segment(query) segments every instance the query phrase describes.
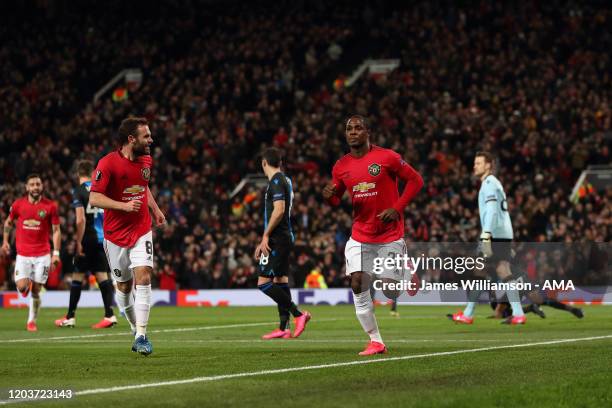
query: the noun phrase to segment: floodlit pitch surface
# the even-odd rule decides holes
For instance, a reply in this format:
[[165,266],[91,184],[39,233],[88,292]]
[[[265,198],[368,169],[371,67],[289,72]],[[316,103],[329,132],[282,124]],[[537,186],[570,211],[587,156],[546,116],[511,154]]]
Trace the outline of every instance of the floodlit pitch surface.
[[447,320],[445,314],[457,311],[456,307],[400,306],[401,318],[392,318],[386,306],[376,307],[379,325],[390,352],[386,355],[358,357],[367,340],[356,319],[353,306],[311,307],[313,319],[300,339],[263,341],[259,337],[275,327],[276,309],[268,307],[250,308],[187,308],[157,307],[152,310],[149,333],[155,352],[146,358],[130,351],[132,338],[123,319],[115,328],[96,331],[88,327],[99,319],[101,309],[80,309],[77,314],[77,327],[60,329],[52,325],[64,310],[43,308],[38,319],[39,331],[31,334],[25,331],[26,310],[0,309],[0,387],[5,401],[7,389],[73,389],[77,394],[72,400],[18,403],[9,406],[166,407],[232,406],[259,407],[282,406],[417,406],[475,407],[486,406],[540,407],[612,406],[611,376],[612,358],[612,306],[585,307],[585,319],[579,320],[570,314],[545,307],[546,320],[530,314],[525,327],[509,327],[487,318],[491,311],[486,305],[480,305],[473,326],[458,325]]

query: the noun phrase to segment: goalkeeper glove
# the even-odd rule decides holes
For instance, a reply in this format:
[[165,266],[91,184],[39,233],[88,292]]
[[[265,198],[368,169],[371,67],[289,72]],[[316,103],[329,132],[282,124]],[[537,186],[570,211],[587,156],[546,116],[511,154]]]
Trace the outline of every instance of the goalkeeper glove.
[[487,258],[491,257],[493,254],[491,243],[491,233],[487,232],[483,232],[480,237],[481,245],[481,251],[484,257]]

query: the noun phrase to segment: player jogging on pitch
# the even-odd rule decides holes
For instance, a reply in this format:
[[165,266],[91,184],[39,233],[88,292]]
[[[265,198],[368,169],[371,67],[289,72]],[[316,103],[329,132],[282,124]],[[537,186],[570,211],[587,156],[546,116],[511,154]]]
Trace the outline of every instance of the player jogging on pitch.
[[[478,200],[480,219],[482,230],[480,238],[480,251],[487,260],[487,267],[495,269],[490,275],[495,275],[504,282],[508,283],[517,282],[517,278],[513,276],[510,266],[512,257],[511,250],[511,242],[513,238],[513,228],[507,206],[506,196],[501,183],[493,174],[493,156],[487,152],[477,152],[474,161],[474,175],[482,181],[479,193]],[[512,315],[501,323],[514,325],[525,324],[526,320],[522,307],[518,290],[507,290],[506,294],[512,309]],[[455,322],[465,324],[472,324],[475,305],[482,291],[474,290],[469,293],[468,297],[469,301],[464,311],[447,316]]]
[[[135,334],[132,351],[145,355],[152,354],[153,348],[146,334],[151,304],[151,277],[154,266],[150,208],[157,226],[165,224],[165,217],[156,203],[148,187],[151,174],[152,160],[150,153],[150,146],[153,142],[147,120],[143,118],[130,117],[122,121],[118,131],[119,149],[107,155],[100,160],[94,173],[89,200],[90,205],[105,210],[104,223],[104,246],[107,258],[113,277],[117,284],[116,299],[119,308],[123,310],[132,330]],[[135,285],[135,297],[131,292]]]
[[[289,258],[294,242],[294,238],[291,226],[290,215],[293,199],[293,193],[291,180],[281,172],[282,158],[280,151],[275,148],[269,148],[262,154],[262,168],[269,181],[264,200],[264,232],[260,243],[255,250],[255,258],[259,260],[259,269],[258,288],[277,303],[278,307],[280,322],[279,328],[261,337],[265,339],[300,337],[312,315],[307,311],[301,312],[292,301],[288,281]],[[295,329],[292,336],[288,326],[290,314],[294,316]]]
[[94,273],[100,290],[104,306],[105,314],[103,319],[91,328],[98,329],[111,327],[118,323],[112,308],[114,288],[108,273],[108,268],[103,246],[103,210],[89,205],[89,196],[91,185],[91,177],[93,170],[93,162],[85,160],[78,162],[77,173],[79,180],[79,185],[73,191],[73,197],[72,206],[75,210],[76,222],[76,251],[73,262],[75,268],[72,274],[68,311],[65,317],[55,320],[55,325],[59,327],[75,327],[75,315],[82,289],[82,283],[86,273]]
[[[338,206],[343,193],[348,190],[352,200],[353,210],[353,223],[351,237],[345,246],[346,272],[350,275],[357,318],[365,332],[369,335],[370,341],[366,348],[360,355],[370,355],[383,353],[387,351],[379,331],[374,313],[374,307],[369,289],[372,278],[374,259],[392,257],[406,253],[404,237],[404,209],[423,186],[423,178],[395,152],[371,144],[369,140],[369,130],[365,118],[355,114],[346,121],[345,136],[351,152],[338,160],[332,169],[332,182],[324,187],[323,196],[331,205]],[[403,270],[393,268],[393,270],[386,270],[381,274],[383,283],[398,281],[403,278]],[[406,182],[403,193],[399,196],[397,183],[400,178]],[[391,294],[382,287],[387,297],[396,298],[399,293]]]
[[[17,289],[25,298],[31,292],[26,330],[33,332],[37,331],[36,319],[41,306],[40,291],[42,287],[47,281],[50,265],[59,263],[61,236],[57,204],[43,196],[43,183],[41,177],[37,174],[30,174],[26,180],[26,188],[27,196],[17,199],[12,205],[8,216],[4,224],[2,249],[8,256],[10,252],[9,237],[13,222],[16,222],[16,243],[17,255],[15,267],[15,281]],[[52,228],[53,251],[52,256],[49,242],[49,233]]]

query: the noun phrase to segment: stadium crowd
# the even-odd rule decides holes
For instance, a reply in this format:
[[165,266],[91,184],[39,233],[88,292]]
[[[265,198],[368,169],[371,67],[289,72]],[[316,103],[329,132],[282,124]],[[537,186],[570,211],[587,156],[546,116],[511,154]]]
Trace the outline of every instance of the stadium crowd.
[[[384,2],[384,12],[368,7],[347,10],[341,4],[261,3],[245,9],[235,6],[225,11],[202,7],[189,10],[163,2],[164,22],[145,13],[139,21],[113,25],[112,12],[99,21],[67,13],[52,17],[68,24],[44,24],[49,15],[31,23],[23,36],[13,36],[0,47],[2,57],[0,97],[0,219],[5,220],[11,202],[23,193],[23,179],[33,171],[42,173],[48,197],[59,201],[63,227],[62,270],[68,277],[74,248],[74,214],[70,207],[71,188],[75,183],[74,164],[81,158],[96,160],[113,148],[113,136],[119,121],[130,113],[149,117],[155,143],[152,190],[168,219],[167,227],[155,232],[159,288],[254,288],[257,277],[253,252],[262,229],[262,191],[250,184],[233,198],[229,194],[246,174],[261,172],[257,155],[263,146],[276,145],[286,153],[286,172],[293,180],[295,195],[293,217],[296,239],[292,284],[301,286],[312,269],[322,271],[329,287],[345,286],[343,250],[350,233],[350,202],[346,196],[340,211],[323,203],[320,191],[329,180],[332,165],[347,151],[343,133],[344,120],[350,112],[369,117],[373,143],[398,151],[425,178],[425,187],[406,211],[406,238],[411,241],[476,241],[479,234],[477,207],[478,182],[470,176],[475,151],[490,150],[499,158],[498,174],[505,187],[517,241],[609,242],[612,234],[612,190],[589,193],[575,205],[567,199],[581,171],[589,164],[610,164],[612,106],[610,9],[557,1],[508,4],[481,2],[476,8],[445,3],[443,8],[424,2],[397,9]],[[352,87],[332,86],[326,79],[330,73],[349,75],[355,66],[342,66],[343,54],[363,53],[370,58],[400,58],[400,68],[385,76],[363,76]],[[108,96],[95,103],[89,102],[95,88],[127,66],[138,66],[145,72],[142,87],[131,91],[127,101],[113,102]],[[6,20],[0,31],[4,39],[14,24]],[[355,43],[364,31],[369,39],[365,44]],[[8,259],[0,260],[7,276]]]

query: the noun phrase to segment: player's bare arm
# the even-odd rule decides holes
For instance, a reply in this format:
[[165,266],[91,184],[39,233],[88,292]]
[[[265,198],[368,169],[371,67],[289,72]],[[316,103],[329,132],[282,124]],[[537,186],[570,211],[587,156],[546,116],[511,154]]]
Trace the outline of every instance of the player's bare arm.
[[3,236],[2,251],[7,255],[11,254],[10,253],[10,247],[9,242],[10,232],[12,228],[13,224],[13,221],[10,216],[8,216],[4,223],[3,230]]
[[53,264],[58,264],[60,260],[59,253],[60,255],[61,241],[61,229],[59,224],[52,226],[52,231],[53,253],[52,258],[51,260]]
[[86,224],[85,208],[81,207],[75,208],[76,224],[76,235],[75,239],[76,243],[76,252],[78,256],[84,256],[82,245],[82,240],[84,235]]
[[138,212],[142,206],[142,202],[139,200],[133,200],[126,202],[117,201],[112,199],[101,193],[91,191],[90,194],[89,201],[91,206],[106,209],[116,210],[128,212]]
[[278,200],[273,203],[274,206],[273,209],[268,226],[264,232],[260,243],[257,247],[255,253],[255,258],[258,259],[262,253],[267,257],[270,251],[269,242],[269,237],[273,230],[277,227],[281,220],[284,214],[285,210],[285,200]]
[[166,220],[165,216],[159,207],[154,198],[148,186],[147,185],[147,189],[148,205],[151,210],[152,210],[155,222],[157,226],[161,226],[165,224]]

